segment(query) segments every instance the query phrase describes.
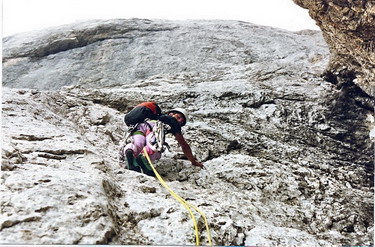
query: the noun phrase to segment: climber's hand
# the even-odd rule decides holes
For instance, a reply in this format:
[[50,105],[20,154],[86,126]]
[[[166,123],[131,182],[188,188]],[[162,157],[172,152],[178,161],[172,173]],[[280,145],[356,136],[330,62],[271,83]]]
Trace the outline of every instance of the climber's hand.
[[203,169],[207,169],[206,168],[203,164],[203,163],[196,161],[192,162],[192,165],[197,166]]

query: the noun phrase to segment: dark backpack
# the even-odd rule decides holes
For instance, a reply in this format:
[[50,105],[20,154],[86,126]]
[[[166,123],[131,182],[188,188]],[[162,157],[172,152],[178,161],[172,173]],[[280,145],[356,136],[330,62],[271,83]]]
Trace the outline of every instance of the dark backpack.
[[161,114],[161,108],[154,102],[143,102],[135,107],[125,115],[124,120],[127,126],[133,126],[137,124],[138,123],[142,123],[146,119],[148,119],[157,120]]

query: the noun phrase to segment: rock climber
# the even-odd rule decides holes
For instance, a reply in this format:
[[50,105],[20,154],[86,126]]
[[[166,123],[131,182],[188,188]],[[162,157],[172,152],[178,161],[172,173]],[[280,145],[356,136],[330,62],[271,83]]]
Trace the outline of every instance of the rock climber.
[[[137,124],[135,128],[131,133],[131,143],[129,143],[120,151],[120,155],[125,158],[126,157],[128,169],[143,173],[150,176],[156,176],[143,155],[140,155],[144,148],[144,146],[152,162],[161,158],[161,152],[154,150],[150,144],[154,140],[149,140],[156,137],[152,133],[152,128],[155,123],[154,119]],[[204,165],[196,160],[189,145],[186,141],[181,131],[181,127],[185,126],[185,125],[188,120],[188,114],[184,109],[180,108],[171,109],[167,114],[161,114],[157,119],[170,127],[167,133],[172,133],[181,147],[183,152],[192,165],[204,168]]]

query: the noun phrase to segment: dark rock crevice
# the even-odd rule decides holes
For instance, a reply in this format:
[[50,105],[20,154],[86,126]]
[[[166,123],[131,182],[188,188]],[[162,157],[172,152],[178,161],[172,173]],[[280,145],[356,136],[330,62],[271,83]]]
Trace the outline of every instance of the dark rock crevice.
[[[25,58],[29,58],[35,61],[44,57],[62,52],[84,47],[90,45],[100,42],[112,40],[133,40],[132,35],[128,36],[106,37],[101,37],[102,35],[95,34],[94,36],[100,36],[93,38],[93,35],[87,32],[81,34],[77,34],[73,33],[67,37],[57,37],[55,38],[51,37],[49,42],[44,46],[40,46],[33,50],[28,53],[18,54],[11,57],[3,57],[3,63],[7,63],[13,59]],[[126,31],[130,32],[142,32],[145,34],[138,34],[139,38],[145,35],[150,35],[150,32],[163,31],[171,31],[171,29],[155,30],[143,30],[134,29]],[[107,34],[107,31],[104,32]]]

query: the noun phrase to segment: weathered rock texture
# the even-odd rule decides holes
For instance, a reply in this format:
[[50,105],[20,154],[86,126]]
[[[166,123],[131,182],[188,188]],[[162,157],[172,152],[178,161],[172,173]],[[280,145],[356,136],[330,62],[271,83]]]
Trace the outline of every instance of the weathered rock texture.
[[[180,154],[180,150],[173,138],[167,137],[172,147],[157,164],[157,169],[175,191],[206,213],[215,245],[310,246],[373,245],[373,145],[369,133],[374,124],[373,107],[357,103],[366,98],[360,91],[341,90],[320,77],[328,64],[329,52],[320,32],[308,31],[296,33],[234,21],[192,21],[180,22],[137,20],[113,20],[84,23],[40,32],[9,37],[4,42],[4,75],[2,125],[2,164],[0,243],[56,244],[193,245],[194,241],[193,225],[186,210],[168,194],[156,179],[121,168],[118,164],[117,153],[126,129],[122,121],[124,112],[143,100],[156,100],[165,109],[184,106],[191,114],[191,121],[184,129],[185,135],[197,157],[204,162],[207,169],[192,167]],[[201,227],[202,244],[206,243],[206,231]]]
[[243,22],[220,22],[203,25],[198,22],[178,22],[139,20],[112,20],[110,21],[86,22],[54,29],[48,29],[31,34],[21,34],[4,38],[3,65],[4,86],[23,87],[42,89],[57,89],[63,86],[75,84],[86,85],[90,87],[131,84],[136,80],[143,79],[162,74],[179,75],[183,72],[186,75],[194,75],[201,80],[213,80],[223,78],[245,78],[257,73],[258,70],[268,69],[270,73],[280,68],[292,70],[300,76],[320,72],[322,63],[326,63],[326,58],[321,53],[327,51],[324,44],[318,44],[318,48],[310,36],[320,36],[320,33],[302,34],[287,33],[277,29],[267,28],[256,26]]
[[363,89],[366,93],[375,97],[375,1],[371,0],[361,0],[357,1],[351,0],[320,0],[316,1],[304,0],[292,0],[298,5],[309,10],[310,15],[321,29],[325,39],[330,48],[331,57],[329,66],[327,70],[327,76],[333,82],[341,84],[353,81]]

